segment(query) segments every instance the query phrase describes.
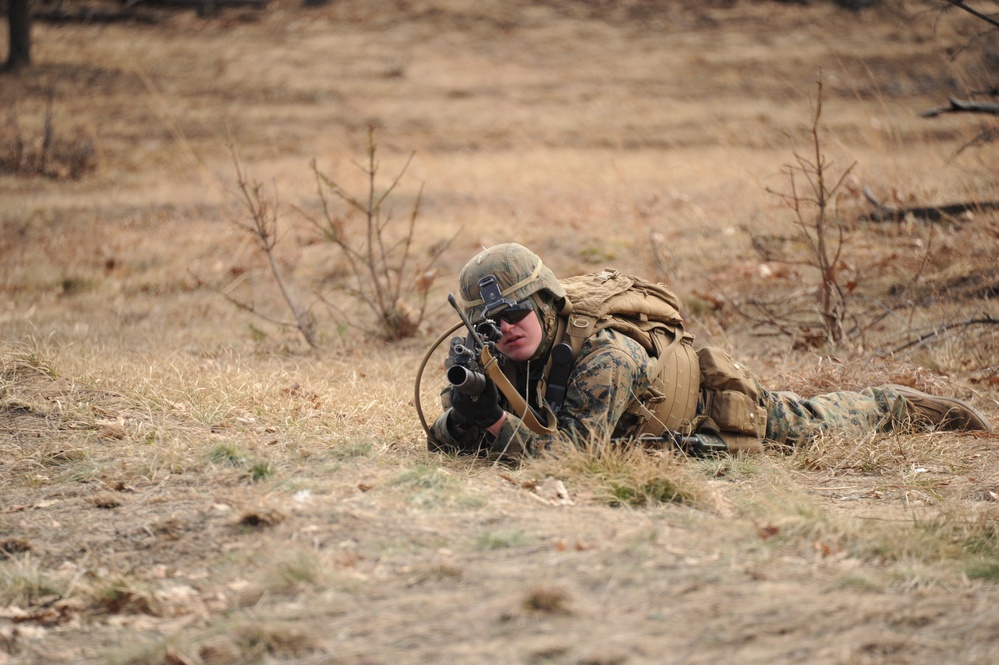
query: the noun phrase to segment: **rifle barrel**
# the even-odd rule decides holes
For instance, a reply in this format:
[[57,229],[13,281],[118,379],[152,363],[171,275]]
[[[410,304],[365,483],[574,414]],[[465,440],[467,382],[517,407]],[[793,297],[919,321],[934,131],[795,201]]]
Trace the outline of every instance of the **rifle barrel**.
[[461,365],[454,365],[447,369],[447,379],[454,388],[472,397],[476,397],[482,393],[485,388],[487,380],[486,376],[482,373],[468,368]]

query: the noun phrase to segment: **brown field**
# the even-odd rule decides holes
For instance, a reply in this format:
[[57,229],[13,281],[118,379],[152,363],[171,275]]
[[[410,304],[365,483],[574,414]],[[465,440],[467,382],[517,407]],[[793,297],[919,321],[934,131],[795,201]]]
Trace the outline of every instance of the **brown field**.
[[[999,200],[995,144],[961,150],[989,123],[966,113],[922,119],[921,112],[990,85],[991,40],[972,18],[912,0],[852,13],[830,3],[613,1],[337,0],[313,9],[281,0],[264,11],[228,9],[210,20],[176,10],[156,24],[35,24],[33,68],[0,77],[2,149],[40,150],[49,96],[54,146],[43,175],[0,174],[0,662],[201,665],[248,663],[823,663],[996,663],[999,654],[999,434],[918,433],[829,438],[806,450],[737,459],[685,460],[670,454],[570,455],[509,468],[427,454],[413,395],[414,378],[427,346],[453,322],[444,299],[463,263],[483,245],[519,240],[564,275],[611,266],[665,281],[680,295],[691,332],[749,362],[768,386],[810,393],[893,381],[961,397],[999,421],[999,212],[984,208],[940,222],[865,223],[864,185],[885,204],[902,207]],[[412,255],[417,265],[443,246],[420,335],[394,343],[369,336],[314,299],[318,284],[362,327],[365,313],[342,296],[350,268],[302,217],[319,209],[311,163],[355,196],[364,197],[368,128],[373,126],[381,192],[409,164],[391,195],[390,236],[407,219],[422,188]],[[788,166],[814,156],[808,134],[822,80],[821,150],[831,183],[846,175],[833,203],[847,240],[836,273],[863,333],[833,347],[796,322],[794,338],[775,333],[752,304],[762,298],[814,312],[818,276],[804,264],[768,259],[752,245],[803,255],[792,213],[772,192],[789,192]],[[262,317],[289,319],[263,255],[242,228],[250,219],[238,196],[233,153],[279,214],[275,262],[298,302],[313,305],[320,349]],[[353,238],[364,234],[364,220],[333,201]],[[257,307],[257,315],[236,307],[219,293]],[[433,375],[420,403],[432,410]],[[73,154],[88,168],[70,178]]]

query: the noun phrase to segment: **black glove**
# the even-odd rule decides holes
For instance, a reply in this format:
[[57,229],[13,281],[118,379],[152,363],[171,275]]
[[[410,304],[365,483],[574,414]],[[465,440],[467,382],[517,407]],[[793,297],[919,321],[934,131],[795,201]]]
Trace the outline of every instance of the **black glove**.
[[452,413],[455,417],[455,423],[460,427],[466,427],[476,425],[482,428],[487,428],[497,422],[504,415],[504,410],[500,407],[498,389],[493,381],[487,379],[484,390],[474,398],[456,389],[452,389],[451,396],[451,403]]

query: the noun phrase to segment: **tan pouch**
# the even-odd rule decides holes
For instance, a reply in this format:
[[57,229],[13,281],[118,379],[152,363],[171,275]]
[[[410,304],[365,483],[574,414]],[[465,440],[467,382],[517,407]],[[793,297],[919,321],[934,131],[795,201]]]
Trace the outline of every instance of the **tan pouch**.
[[712,347],[703,347],[697,351],[701,378],[703,411],[718,427],[731,453],[752,453],[762,451],[762,440],[766,437],[767,410],[759,404],[759,386],[749,369],[732,359],[725,351]]
[[755,402],[759,396],[756,382],[748,368],[732,359],[725,351],[714,347],[704,347],[697,350],[702,387],[720,391],[731,390],[748,395]]
[[759,406],[756,401],[745,394],[734,390],[722,390],[720,391],[711,391],[707,414],[718,426],[722,430],[761,438],[765,436],[766,430],[766,410]]

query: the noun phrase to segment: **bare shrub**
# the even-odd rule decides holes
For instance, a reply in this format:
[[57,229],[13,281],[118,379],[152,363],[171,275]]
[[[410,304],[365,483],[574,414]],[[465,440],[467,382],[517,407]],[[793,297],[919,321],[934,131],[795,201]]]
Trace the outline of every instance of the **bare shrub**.
[[[319,343],[316,335],[314,318],[309,310],[302,307],[289,291],[275,257],[274,250],[279,240],[278,227],[278,206],[276,193],[272,200],[266,196],[260,183],[249,179],[233,151],[238,187],[244,207],[248,214],[249,222],[239,225],[250,234],[259,249],[266,257],[273,279],[279,290],[284,301],[294,318],[293,322],[270,320],[286,326],[296,328],[310,347],[317,348]],[[231,299],[230,300],[250,311],[256,310]]]
[[0,119],[0,173],[22,177],[43,176],[55,179],[79,179],[96,168],[96,152],[94,144],[89,138],[79,137],[69,139],[56,135],[52,111],[54,95],[50,93],[46,107],[43,127],[39,135],[31,135],[21,126],[16,109],[12,108]]
[[[319,234],[320,239],[345,258],[349,267],[350,282],[337,284],[333,290],[362,304],[373,316],[376,329],[367,331],[389,341],[415,336],[425,316],[429,291],[436,275],[435,262],[451,242],[439,243],[424,262],[415,263],[414,242],[422,195],[422,186],[405,221],[398,225],[392,218],[389,200],[411,163],[412,154],[384,191],[379,191],[377,179],[379,166],[373,128],[368,130],[367,163],[361,167],[369,185],[363,196],[355,196],[319,169],[314,159],[312,165],[321,212],[318,216],[301,211]],[[321,294],[320,299],[334,311],[342,315],[344,311],[333,298]],[[336,201],[346,205],[346,210],[339,210]],[[360,225],[354,223],[358,214],[362,220]]]
[[[342,325],[388,341],[400,340],[417,334],[426,314],[429,292],[436,275],[435,263],[453,239],[431,245],[433,249],[422,261],[417,260],[415,243],[422,187],[404,221],[392,218],[389,201],[412,160],[412,156],[384,190],[379,189],[378,179],[379,165],[373,130],[368,131],[367,163],[361,167],[367,179],[367,190],[361,195],[354,195],[320,170],[314,159],[311,165],[318,197],[317,214],[295,206],[317,234],[316,241],[329,247],[334,256],[344,259],[348,267],[346,279],[319,279],[303,287],[313,294],[312,305],[303,305],[276,258],[275,250],[282,236],[279,204],[276,192],[268,193],[260,183],[249,176],[233,150],[239,198],[248,220],[236,224],[250,235],[259,251],[266,259],[271,277],[292,317],[290,321],[258,310],[255,305],[230,295],[228,288],[215,290],[234,305],[278,326],[295,328],[312,349],[320,346],[318,323],[313,311],[315,304],[322,303]],[[355,302],[368,316],[359,316],[341,300],[341,294]]]
[[844,340],[844,323],[849,317],[848,304],[849,287],[844,284],[841,272],[844,266],[843,254],[848,234],[842,219],[833,210],[834,197],[853,168],[849,166],[833,180],[830,163],[824,156],[820,128],[822,108],[822,75],[817,80],[817,95],[809,131],[811,153],[807,155],[794,151],[795,163],[784,167],[788,183],[788,191],[766,190],[778,198],[791,211],[797,251],[786,252],[783,247],[775,248],[758,234],[752,234],[753,246],[763,260],[808,268],[816,276],[815,303],[804,311],[800,311],[800,303],[788,303],[786,297],[776,301],[754,299],[750,302],[762,316],[755,319],[809,346],[815,346],[820,340],[836,345]]

